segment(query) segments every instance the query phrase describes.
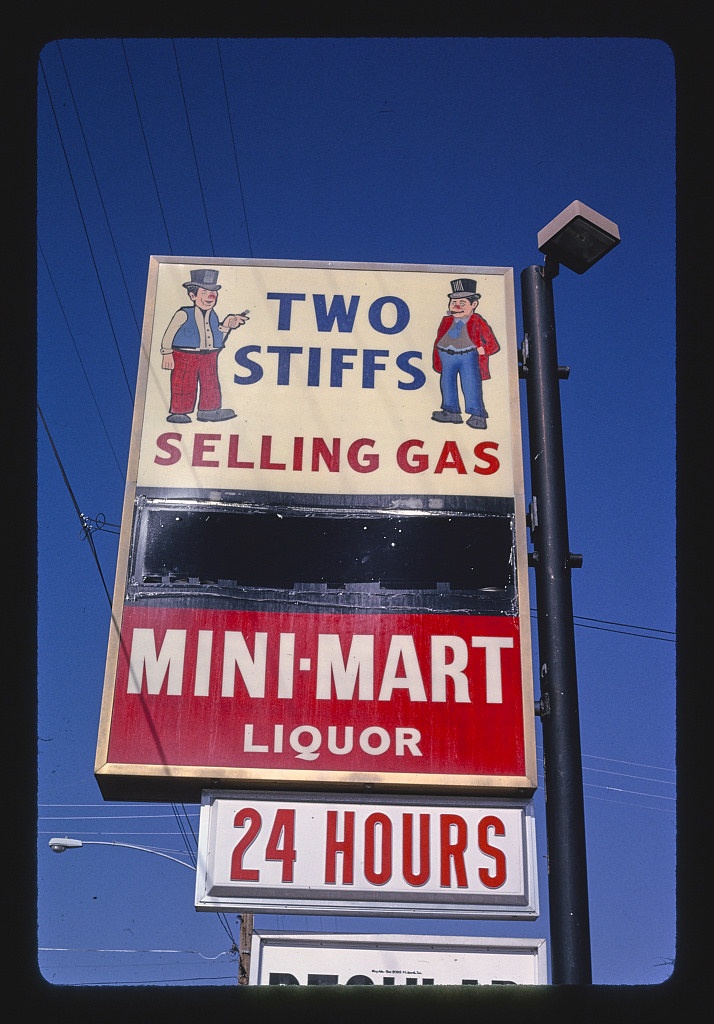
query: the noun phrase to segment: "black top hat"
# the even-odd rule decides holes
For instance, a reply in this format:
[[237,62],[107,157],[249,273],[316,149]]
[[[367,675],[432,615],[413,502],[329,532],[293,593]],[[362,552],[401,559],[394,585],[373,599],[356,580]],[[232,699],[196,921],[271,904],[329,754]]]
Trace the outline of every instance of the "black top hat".
[[477,282],[472,279],[457,279],[451,281],[452,292],[449,294],[449,298],[462,297],[472,297],[477,300],[481,297],[477,290]]
[[210,290],[220,290],[221,286],[217,284],[218,271],[214,269],[207,269],[204,268],[191,271],[191,280],[183,285],[184,288],[196,288],[201,287]]

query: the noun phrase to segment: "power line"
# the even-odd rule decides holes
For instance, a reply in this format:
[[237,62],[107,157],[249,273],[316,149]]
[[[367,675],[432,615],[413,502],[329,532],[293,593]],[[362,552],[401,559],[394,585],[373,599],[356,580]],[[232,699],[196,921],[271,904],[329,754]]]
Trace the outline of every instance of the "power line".
[[120,42],[123,54],[131,91],[137,114],[141,136],[143,140],[155,193],[159,206],[159,210],[164,228],[167,238],[169,253],[173,254],[173,248],[163,205],[161,199],[147,138],[144,128],[143,122],[129,63],[123,38]]
[[236,147],[236,135],[233,124],[221,50],[220,40],[216,39],[218,58],[226,105],[232,146],[235,166],[243,213],[249,252],[250,256],[253,257],[253,251],[248,222],[247,212],[241,177],[238,157]]
[[48,81],[45,74],[42,59],[39,64],[61,147],[75,198],[95,274],[114,341],[116,350],[129,396],[133,404],[133,392],[129,382],[111,317],[106,296],[92,246],[74,178],[61,131]]
[[[78,517],[84,530],[83,517],[78,505],[52,437],[38,402],[37,409],[43,424],[64,481]],[[101,567],[91,531],[85,533],[91,549],[98,572],[108,601],[111,608],[112,600]]]
[[[669,630],[662,630],[655,627],[639,626],[599,619],[574,614],[574,619],[588,619],[587,623],[574,621],[574,627],[594,629],[606,632],[637,637],[644,639],[658,640],[670,643],[676,643],[676,632]],[[652,633],[669,633],[674,638],[650,635]],[[531,618],[537,619],[537,608],[530,608]],[[611,626],[621,626],[624,628],[618,629],[607,628]],[[604,623],[599,626],[588,624],[595,622]],[[641,630],[650,632],[632,632],[632,630]]]
[[83,374],[110,448],[121,477],[124,478],[125,474],[113,445],[110,434],[101,411],[101,406],[97,399],[71,327],[43,249],[38,239],[38,248],[49,277],[55,296]]
[[213,241],[203,185],[194,141],[182,78],[175,40],[171,40],[175,60],[180,92],[183,104],[188,132],[192,150],[196,172],[199,184],[199,188],[209,239],[211,251],[211,255],[215,256],[215,246]]
[[90,167],[109,235],[130,310],[131,310],[137,332],[140,333],[140,328],[120,259],[103,196],[99,183],[82,122],[72,88],[70,78],[66,67],[59,40],[57,40],[57,47],[75,114],[84,145]]

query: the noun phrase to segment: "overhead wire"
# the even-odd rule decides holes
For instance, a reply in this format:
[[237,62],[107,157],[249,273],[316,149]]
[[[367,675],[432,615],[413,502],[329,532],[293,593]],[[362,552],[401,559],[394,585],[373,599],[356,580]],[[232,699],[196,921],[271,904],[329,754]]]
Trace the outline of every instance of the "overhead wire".
[[125,471],[122,467],[115,449],[106,423],[102,414],[101,407],[98,401],[71,328],[62,302],[40,241],[38,240],[38,248],[49,277],[58,305],[63,317],[67,330],[78,360],[106,438],[113,455],[121,478],[125,478]]
[[119,40],[121,46],[130,87],[136,111],[140,130],[145,149],[155,193],[157,200],[162,221],[167,238],[169,254],[173,254],[173,247],[159,188],[148,142],[138,101],[124,41],[124,39]]
[[93,267],[109,324],[114,340],[115,348],[130,399],[133,405],[134,397],[113,325],[106,295],[90,238],[71,165],[64,142],[63,136],[53,99],[46,76],[42,59],[40,59],[39,65],[61,148],[71,184]]
[[240,166],[236,146],[236,133],[234,129],[222,55],[220,43],[220,39],[216,39],[218,59],[229,125],[229,131],[232,147],[235,167],[242,207],[249,252],[250,256],[253,257],[253,250],[248,221],[247,211],[240,170]]
[[[38,402],[37,407],[63,478],[82,526],[83,534],[89,542],[98,571],[109,603],[111,608],[112,601],[100,563],[92,535],[92,530],[88,527],[87,518],[81,511],[75,497],[57,449],[41,409]],[[58,51],[72,101],[81,136],[85,146],[94,182],[100,198],[100,202],[119,267],[122,279],[129,299],[129,293],[123,273],[110,223],[99,184],[79,113],[75,100],[66,66],[59,42],[57,41]],[[99,281],[99,273],[88,231],[65,146],[61,130],[47,80],[42,68],[48,99],[53,113],[57,131],[72,185],[77,205],[97,277]],[[172,39],[172,44],[181,93],[199,184],[209,237],[213,248],[208,213],[205,202],[205,196],[192,133],[175,42]],[[121,41],[122,48],[133,97],[137,108],[142,134],[146,148],[167,236],[170,245],[170,237],[151,162],[149,149],[145,134],[127,57],[124,41]],[[182,833],[188,854],[195,866],[195,855],[184,830],[181,821],[176,805],[172,805],[177,825]],[[236,944],[235,939],[226,920],[225,915],[221,914],[219,920],[235,948]],[[129,392],[133,402],[133,397],[119,349],[115,333],[115,342]],[[69,330],[69,324],[63,309],[48,265],[45,258],[45,263]],[[70,334],[88,385],[89,379],[70,329]],[[107,430],[90,384],[90,391],[95,402],[100,419]],[[105,309],[111,324],[106,298],[100,281],[100,288],[105,301]],[[122,472],[107,431],[107,436],[120,472]],[[139,328],[133,308],[130,304],[138,332]]]
[[211,231],[209,218],[205,195],[191,124],[186,97],[184,89],[179,60],[176,45],[176,41],[172,39],[172,45],[182,100],[186,119],[186,123],[190,141],[203,209],[210,243],[211,255],[216,256],[215,247]]
[[[42,411],[38,402],[37,409],[41,419],[61,473],[63,479],[80,522],[84,530],[84,523],[83,516],[71,487],[63,465]],[[85,533],[106,595],[111,608],[112,600],[101,566],[91,531],[85,531]]]
[[128,285],[123,270],[111,224],[100,185],[97,176],[96,171],[82,121],[76,101],[62,51],[61,42],[57,40],[57,47],[75,114],[101,207],[111,242],[113,250],[129,307],[131,311],[138,337],[141,330]]

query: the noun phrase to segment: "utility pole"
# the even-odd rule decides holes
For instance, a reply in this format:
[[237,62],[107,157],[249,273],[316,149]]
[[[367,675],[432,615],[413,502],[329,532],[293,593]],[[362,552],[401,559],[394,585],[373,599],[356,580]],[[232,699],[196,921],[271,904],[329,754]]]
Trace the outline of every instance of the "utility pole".
[[239,964],[238,985],[249,985],[251,947],[253,931],[253,919],[254,915],[251,913],[243,913],[240,918],[239,949]]

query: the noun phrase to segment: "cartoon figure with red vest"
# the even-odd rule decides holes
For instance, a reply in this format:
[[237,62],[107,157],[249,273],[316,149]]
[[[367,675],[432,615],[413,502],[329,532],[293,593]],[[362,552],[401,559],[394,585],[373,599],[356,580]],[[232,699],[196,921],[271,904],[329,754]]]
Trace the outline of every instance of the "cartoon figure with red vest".
[[161,346],[162,368],[171,372],[170,383],[171,396],[168,422],[189,423],[198,397],[197,419],[201,421],[218,421],[234,418],[236,413],[231,409],[221,407],[222,398],[217,369],[218,357],[231,330],[241,326],[247,321],[247,310],[240,314],[229,314],[220,322],[215,311],[215,307],[221,286],[217,284],[218,270],[202,268],[191,271],[191,280],[183,285],[192,304],[178,309],[174,314],[163,336]]
[[488,323],[476,311],[480,297],[475,280],[463,278],[451,281],[452,290],[449,296],[448,314],[444,316],[439,327],[433,349],[433,368],[439,374],[442,399],[441,409],[434,412],[431,419],[441,423],[462,423],[459,383],[462,391],[468,427],[486,430],[488,414],[484,405],[482,381],[490,379],[489,357],[498,352],[500,347]]

